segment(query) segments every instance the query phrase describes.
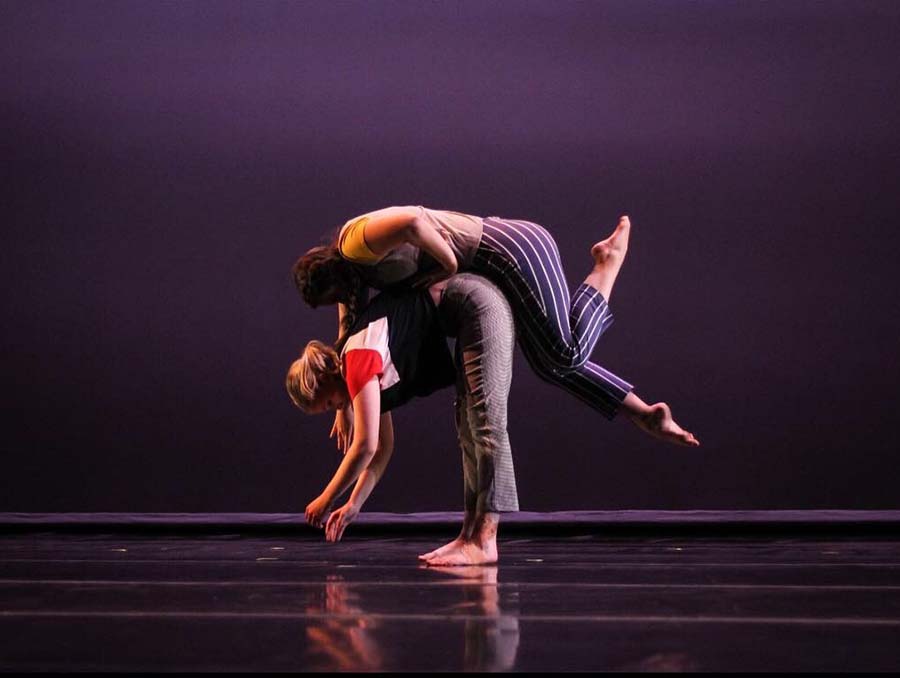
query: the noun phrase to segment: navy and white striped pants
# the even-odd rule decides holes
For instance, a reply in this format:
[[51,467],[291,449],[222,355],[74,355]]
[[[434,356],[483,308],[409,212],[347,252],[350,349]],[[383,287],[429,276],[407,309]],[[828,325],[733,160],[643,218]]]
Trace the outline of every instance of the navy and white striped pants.
[[598,339],[613,324],[613,315],[607,301],[596,288],[582,282],[570,298],[557,245],[549,232],[539,224],[529,221],[491,216],[483,218],[484,229],[480,243],[469,270],[485,276],[499,286],[510,303],[514,313],[518,343],[533,370],[543,380],[561,387],[611,420],[615,417],[624,399],[635,386],[589,360]]

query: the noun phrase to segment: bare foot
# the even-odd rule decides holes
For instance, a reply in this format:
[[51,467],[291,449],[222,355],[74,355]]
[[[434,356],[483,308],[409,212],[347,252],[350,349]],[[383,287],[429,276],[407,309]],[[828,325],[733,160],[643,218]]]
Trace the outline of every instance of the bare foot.
[[605,239],[593,245],[591,249],[591,254],[594,259],[597,266],[606,266],[610,264],[614,264],[621,265],[627,252],[628,242],[630,231],[630,221],[628,215],[623,215],[620,219],[617,226],[612,235]]
[[650,406],[647,412],[640,414],[629,414],[629,418],[640,428],[653,436],[665,441],[687,446],[700,446],[699,441],[689,432],[681,428],[673,419],[670,407],[663,401]]
[[463,542],[439,555],[434,556],[426,560],[428,566],[451,565],[480,565],[497,564],[498,555],[495,541],[488,541],[483,544],[470,540]]
[[447,552],[455,549],[463,544],[465,540],[462,536],[458,536],[457,538],[445,545],[428,553],[419,555],[418,560],[427,560],[433,557],[442,555]]

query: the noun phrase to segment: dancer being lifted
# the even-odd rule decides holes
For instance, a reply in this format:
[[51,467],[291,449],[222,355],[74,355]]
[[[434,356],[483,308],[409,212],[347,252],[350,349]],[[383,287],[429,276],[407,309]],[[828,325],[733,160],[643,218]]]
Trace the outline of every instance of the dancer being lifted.
[[[518,343],[533,370],[543,380],[563,388],[611,420],[623,408],[635,425],[657,438],[682,445],[699,446],[697,438],[674,422],[669,404],[661,401],[649,406],[632,393],[634,386],[589,359],[598,339],[614,322],[609,304],[613,286],[627,252],[631,220],[624,214],[611,235],[591,246],[592,270],[570,297],[556,242],[544,227],[531,221],[493,216],[485,217],[418,206],[391,206],[352,218],[342,226],[328,245],[314,247],[295,262],[292,273],[299,292],[310,306],[338,303],[340,340],[365,302],[368,287],[383,289],[396,285],[425,288],[463,270],[485,276],[500,288],[513,309]],[[341,450],[348,449],[352,427],[349,403],[338,409],[331,432]]]

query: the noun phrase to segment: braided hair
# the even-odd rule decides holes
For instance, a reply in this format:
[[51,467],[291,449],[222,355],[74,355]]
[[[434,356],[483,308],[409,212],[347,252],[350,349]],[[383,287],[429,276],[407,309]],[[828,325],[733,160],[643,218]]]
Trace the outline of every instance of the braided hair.
[[323,304],[343,303],[347,309],[341,323],[340,334],[345,337],[367,300],[368,290],[355,264],[345,259],[338,250],[338,229],[329,244],[313,247],[297,260],[291,270],[294,283],[306,303],[313,308]]

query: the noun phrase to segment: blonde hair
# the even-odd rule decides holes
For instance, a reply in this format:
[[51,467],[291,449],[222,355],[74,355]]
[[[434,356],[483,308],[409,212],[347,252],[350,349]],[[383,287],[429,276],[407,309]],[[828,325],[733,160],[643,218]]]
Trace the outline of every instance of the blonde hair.
[[286,385],[287,391],[292,401],[297,407],[306,412],[312,405],[319,391],[327,379],[336,377],[342,378],[340,371],[341,362],[340,357],[333,347],[323,342],[316,340],[311,340],[304,349],[300,357],[291,364],[286,377]]

